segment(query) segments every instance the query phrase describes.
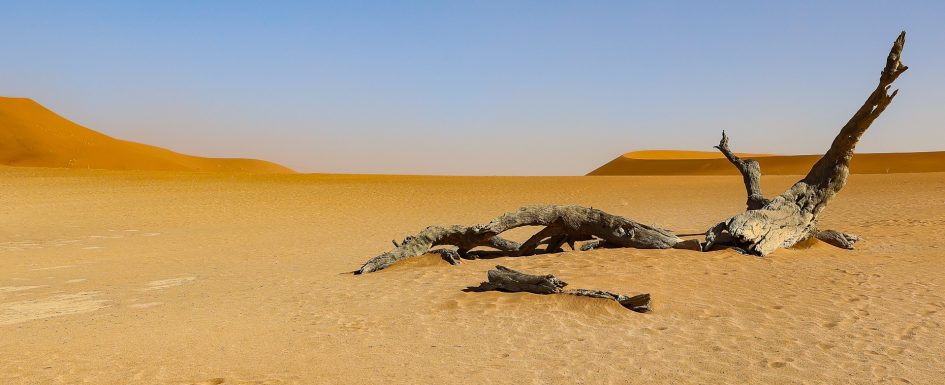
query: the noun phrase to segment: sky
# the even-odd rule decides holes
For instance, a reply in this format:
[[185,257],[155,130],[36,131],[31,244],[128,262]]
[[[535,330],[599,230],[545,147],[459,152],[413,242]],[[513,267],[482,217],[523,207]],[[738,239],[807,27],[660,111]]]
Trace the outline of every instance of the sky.
[[901,93],[860,142],[859,152],[945,151],[945,2],[875,1],[692,2],[676,1],[188,1],[5,1],[0,6],[0,96],[29,97],[81,125],[119,138],[151,144],[194,155],[263,158],[305,172],[476,175],[582,175],[625,152],[648,149],[711,150],[725,128],[735,151],[786,154],[823,153],[839,129],[875,87],[889,49],[900,29],[909,33],[902,61],[911,68],[895,83]]

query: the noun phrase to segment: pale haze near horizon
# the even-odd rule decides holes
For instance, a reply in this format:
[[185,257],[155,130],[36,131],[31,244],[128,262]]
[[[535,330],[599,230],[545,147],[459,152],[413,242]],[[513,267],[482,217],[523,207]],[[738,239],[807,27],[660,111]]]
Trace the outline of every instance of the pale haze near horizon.
[[29,97],[78,123],[106,134],[194,155],[263,158],[306,172],[484,175],[582,175],[624,152],[648,149],[711,150],[725,128],[736,151],[785,154],[821,153],[875,86],[890,46],[900,29],[909,33],[902,61],[911,67],[897,82],[899,96],[862,139],[858,152],[945,151],[945,4],[938,2],[786,2],[778,5],[747,2],[658,4],[651,2],[249,2],[10,2],[0,8],[2,96]]

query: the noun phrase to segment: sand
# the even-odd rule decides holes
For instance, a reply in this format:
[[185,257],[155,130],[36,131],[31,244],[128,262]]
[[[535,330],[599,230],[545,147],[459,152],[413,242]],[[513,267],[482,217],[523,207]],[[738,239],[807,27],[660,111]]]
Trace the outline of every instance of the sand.
[[[683,151],[665,150],[648,150],[627,153],[590,172],[588,175],[738,175],[738,171],[728,162],[720,152]],[[929,172],[945,172],[945,152],[915,152],[911,153],[855,153],[849,168],[852,174],[879,174]],[[759,154],[739,154],[739,156],[752,158],[760,163],[763,173],[767,175],[804,175],[822,155],[781,155]]]
[[[475,223],[530,203],[584,204],[680,231],[700,231],[742,208],[744,191],[738,176],[648,177],[411,177],[320,175],[265,175],[67,170],[0,167],[0,262],[0,384],[14,384],[708,384],[735,383],[792,384],[932,384],[945,378],[945,246],[945,173],[856,175],[823,215],[823,226],[860,234],[865,238],[854,252],[817,244],[808,249],[780,250],[765,259],[735,253],[620,249],[465,262],[453,267],[433,257],[420,257],[366,277],[346,274],[400,238],[430,224]],[[552,273],[575,286],[654,295],[654,313],[636,314],[604,300],[527,294],[462,292],[479,283],[496,263],[535,273]],[[782,190],[798,177],[764,177],[769,194]]]
[[76,124],[44,107],[31,99],[0,97],[0,165],[43,167],[121,170],[206,171],[266,173],[292,173],[290,169],[270,162],[251,159],[208,158],[185,155],[157,147],[116,139]]

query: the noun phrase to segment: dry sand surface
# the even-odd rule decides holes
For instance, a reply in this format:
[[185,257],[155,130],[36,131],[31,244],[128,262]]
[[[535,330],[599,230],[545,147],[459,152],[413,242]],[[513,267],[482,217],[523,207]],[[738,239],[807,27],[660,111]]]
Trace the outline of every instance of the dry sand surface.
[[[728,162],[720,152],[657,150],[629,152],[592,171],[587,175],[738,175],[737,169]],[[918,152],[914,153],[871,153],[855,154],[850,165],[851,174],[873,174],[935,172],[945,172],[945,152]],[[806,174],[811,167],[823,154],[811,155],[789,155],[739,154],[737,155],[758,160],[764,175],[791,175]]]
[[[703,231],[719,219],[742,210],[745,193],[739,177],[408,177],[304,175],[246,175],[0,168],[0,384],[878,384],[934,384],[945,378],[945,174],[856,175],[823,215],[823,226],[859,234],[865,238],[853,252],[816,244],[807,249],[781,250],[763,259],[729,251],[706,252],[617,249],[476,261],[450,266],[433,257],[420,257],[378,273],[362,276],[346,274],[399,239],[429,224],[476,223],[523,205],[539,203],[582,204],[680,231]],[[636,314],[603,299],[460,291],[481,282],[496,263],[529,272],[554,274],[575,286],[654,295],[654,313]],[[768,193],[780,192],[798,177],[764,177]]]
[[236,159],[208,158],[185,155],[161,148],[112,138],[74,123],[44,107],[31,99],[0,97],[0,165],[68,168],[130,170],[199,171],[278,173],[292,173],[290,169],[270,162],[251,159]]

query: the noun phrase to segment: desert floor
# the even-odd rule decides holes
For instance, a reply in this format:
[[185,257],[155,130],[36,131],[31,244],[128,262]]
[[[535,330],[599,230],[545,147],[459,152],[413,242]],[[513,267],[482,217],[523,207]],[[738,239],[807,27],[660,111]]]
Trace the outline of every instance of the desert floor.
[[[823,217],[821,226],[859,234],[865,238],[853,252],[816,244],[807,249],[781,250],[763,259],[728,250],[704,253],[680,250],[607,250],[473,261],[452,267],[434,257],[422,257],[365,277],[347,274],[369,258],[390,248],[392,242],[431,224],[477,223],[529,203],[583,204],[683,232],[700,232],[743,207],[744,191],[739,177],[422,177],[299,175],[265,176],[0,168],[0,384],[167,384],[207,383],[244,384],[670,384],[708,383],[809,384],[941,383],[945,370],[945,174],[854,175]],[[636,314],[608,301],[572,297],[460,291],[481,282],[496,263],[534,273],[552,273],[575,286],[654,295],[654,313]],[[798,177],[765,177],[767,192],[779,192]]]

